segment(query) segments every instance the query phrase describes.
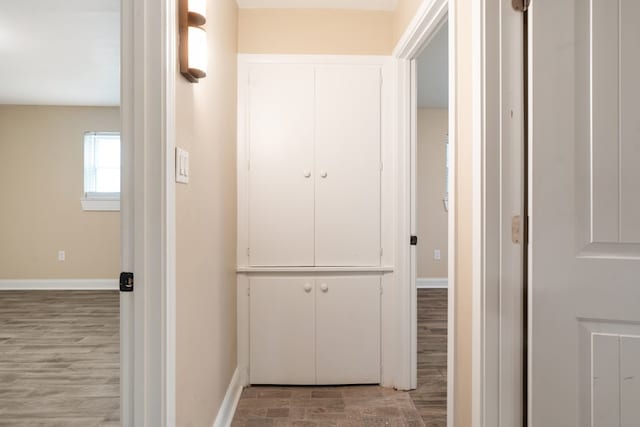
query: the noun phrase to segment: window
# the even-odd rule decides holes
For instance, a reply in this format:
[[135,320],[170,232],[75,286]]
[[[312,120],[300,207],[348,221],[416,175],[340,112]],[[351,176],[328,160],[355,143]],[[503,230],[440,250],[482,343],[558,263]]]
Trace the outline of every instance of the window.
[[120,159],[121,151],[120,134],[116,132],[85,132],[84,137],[84,196],[82,200],[83,210],[119,210],[120,190]]

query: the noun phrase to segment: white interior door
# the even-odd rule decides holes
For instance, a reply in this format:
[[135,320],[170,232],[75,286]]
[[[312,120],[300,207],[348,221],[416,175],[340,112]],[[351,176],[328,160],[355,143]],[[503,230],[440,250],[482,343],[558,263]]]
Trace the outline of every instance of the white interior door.
[[531,294],[530,407],[531,425],[537,427],[553,426],[636,427],[640,424],[640,258],[640,72],[640,3],[636,0],[534,0],[530,9],[531,121],[530,181],[531,201],[531,251],[530,288]]
[[317,384],[339,384],[380,383],[380,277],[329,277],[316,280],[316,312]]
[[315,298],[313,279],[273,277],[275,278],[250,278],[250,383],[255,384],[314,384],[316,379],[315,366]]
[[276,266],[281,265],[310,266],[314,265],[314,161],[313,154],[314,104],[314,72],[312,66],[281,64],[264,64],[251,66],[249,81],[248,133],[249,137],[249,263],[254,266]]
[[381,71],[379,67],[336,66],[316,68],[315,137],[316,192],[315,221],[315,260],[317,266],[379,266],[381,257],[380,248],[381,133]]

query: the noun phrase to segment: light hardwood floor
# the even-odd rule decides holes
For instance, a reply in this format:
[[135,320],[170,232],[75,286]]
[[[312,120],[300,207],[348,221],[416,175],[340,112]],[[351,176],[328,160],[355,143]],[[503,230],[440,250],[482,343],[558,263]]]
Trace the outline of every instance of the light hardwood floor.
[[0,291],[0,426],[84,426],[119,426],[119,294],[115,291]]
[[410,392],[413,402],[420,413],[427,427],[446,427],[447,375],[447,316],[448,308],[447,289],[418,289],[418,388]]

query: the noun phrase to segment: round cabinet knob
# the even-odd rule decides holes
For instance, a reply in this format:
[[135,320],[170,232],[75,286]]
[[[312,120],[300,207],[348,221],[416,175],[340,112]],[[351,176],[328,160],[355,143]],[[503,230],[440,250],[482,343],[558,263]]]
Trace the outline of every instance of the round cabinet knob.
[[328,175],[326,171],[320,171],[320,175],[322,178],[326,178]]
[[310,171],[305,169],[303,172],[303,174],[305,178],[309,178],[311,177],[311,173]]
[[327,284],[323,283],[323,285],[322,283],[320,287],[322,291],[323,292],[327,293],[329,288]]
[[312,288],[312,285],[307,283],[307,284],[304,285],[304,291],[307,293],[311,292]]

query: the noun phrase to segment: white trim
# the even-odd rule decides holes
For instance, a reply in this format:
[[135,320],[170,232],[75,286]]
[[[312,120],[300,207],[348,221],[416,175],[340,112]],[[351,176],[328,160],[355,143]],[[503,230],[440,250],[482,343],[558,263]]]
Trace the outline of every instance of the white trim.
[[317,273],[346,273],[350,272],[359,273],[365,273],[369,272],[374,273],[389,273],[394,271],[394,266],[370,267],[260,267],[238,266],[236,270],[237,273]]
[[448,0],[434,0],[432,1],[423,1],[414,16],[412,20],[400,39],[393,52],[394,57],[408,60],[417,58],[423,47],[427,45],[447,20],[447,16],[450,6]]
[[416,287],[419,289],[431,289],[444,288],[448,288],[448,278],[416,278]]
[[122,219],[122,269],[135,273],[135,291],[121,295],[121,422],[123,427],[144,426],[175,427],[175,203],[173,170],[175,129],[175,40],[177,31],[176,6],[172,0],[138,0],[121,2],[121,46],[121,104],[123,156]]
[[224,398],[212,427],[226,427],[231,425],[243,388],[240,371],[237,367],[232,377]]
[[6,280],[4,279],[0,281],[0,291],[7,290],[97,290],[119,290],[118,279],[26,279]]
[[457,140],[457,64],[457,4],[456,0],[450,0],[448,12],[449,16],[448,29],[449,33],[449,120],[450,166],[449,170],[448,243],[448,278],[449,282],[448,303],[448,316],[447,385],[447,427],[455,427],[456,421],[455,382],[456,378],[455,362],[456,358],[456,330],[457,325],[455,315],[456,311],[455,282],[457,264],[456,260],[457,226],[456,220],[457,206],[457,161],[458,157]]
[[110,198],[81,198],[81,203],[83,211],[120,211],[120,199]]

